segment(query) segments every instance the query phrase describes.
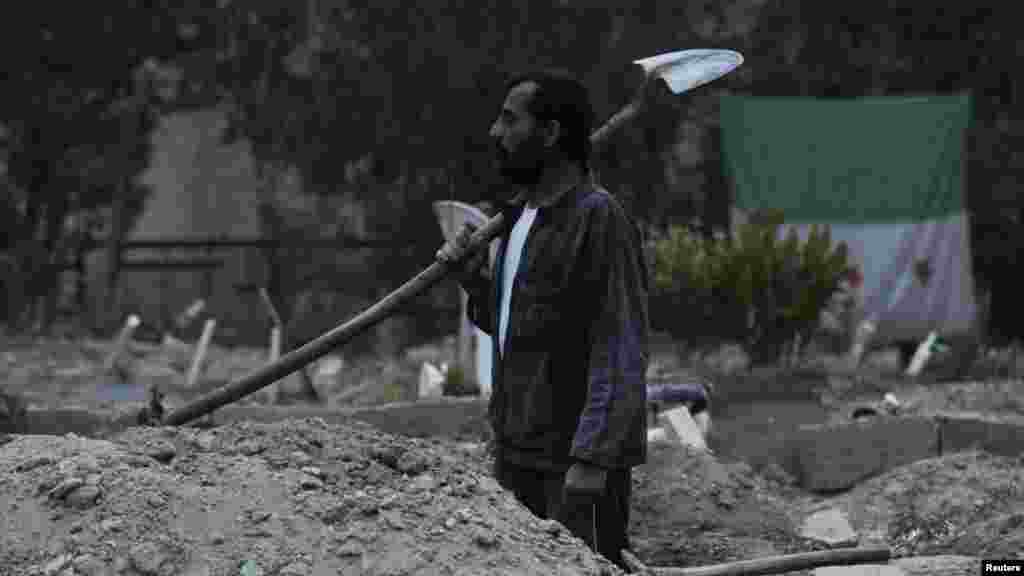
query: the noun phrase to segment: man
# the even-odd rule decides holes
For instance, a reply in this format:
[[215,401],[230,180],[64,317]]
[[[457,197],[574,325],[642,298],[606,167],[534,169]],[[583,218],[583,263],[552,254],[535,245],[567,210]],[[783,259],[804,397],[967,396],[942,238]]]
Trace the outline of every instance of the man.
[[496,143],[497,164],[504,180],[522,191],[501,209],[508,225],[502,234],[493,270],[485,270],[486,249],[464,261],[471,227],[437,253],[441,262],[463,262],[457,277],[470,296],[468,313],[475,324],[495,338],[489,418],[494,432],[495,477],[537,516],[559,520],[594,549],[625,569],[620,552],[628,547],[627,532],[632,468],[646,459],[646,371],[648,360],[648,279],[639,232],[620,204],[594,181],[589,171],[590,135],[593,120],[587,91],[581,84],[563,73],[547,72],[517,77],[508,84],[502,108],[489,133]]

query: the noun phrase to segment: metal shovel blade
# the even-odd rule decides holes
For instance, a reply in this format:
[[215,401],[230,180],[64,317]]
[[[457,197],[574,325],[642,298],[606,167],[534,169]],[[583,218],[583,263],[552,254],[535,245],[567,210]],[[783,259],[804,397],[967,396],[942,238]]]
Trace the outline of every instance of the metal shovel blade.
[[739,52],[722,49],[693,49],[665,53],[634,61],[643,68],[645,74],[650,74],[663,79],[674,94],[679,94],[703,85],[722,77],[740,66],[745,61]]

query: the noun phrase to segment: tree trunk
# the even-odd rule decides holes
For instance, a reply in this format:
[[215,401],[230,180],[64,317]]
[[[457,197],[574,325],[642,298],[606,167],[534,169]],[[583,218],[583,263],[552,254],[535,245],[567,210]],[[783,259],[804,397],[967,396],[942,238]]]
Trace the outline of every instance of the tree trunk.
[[44,248],[44,261],[39,272],[38,299],[40,328],[44,333],[48,333],[56,317],[58,297],[62,287],[61,283],[65,252],[65,244],[64,223],[68,209],[67,195],[61,191],[53,191],[47,195],[53,201],[47,206]]
[[[33,307],[32,295],[36,293],[36,273],[39,264],[38,227],[42,206],[41,194],[36,193],[28,195],[25,214],[20,224],[14,244],[12,264],[12,275],[9,282],[8,311],[9,324],[12,331],[19,331],[27,327]],[[37,177],[34,179],[38,182],[41,178]]]
[[116,330],[119,323],[119,298],[118,287],[124,232],[124,216],[127,192],[127,177],[120,182],[119,189],[115,194],[112,204],[110,224],[106,247],[107,278],[104,309],[106,316],[102,318],[97,318],[99,324],[109,330]]

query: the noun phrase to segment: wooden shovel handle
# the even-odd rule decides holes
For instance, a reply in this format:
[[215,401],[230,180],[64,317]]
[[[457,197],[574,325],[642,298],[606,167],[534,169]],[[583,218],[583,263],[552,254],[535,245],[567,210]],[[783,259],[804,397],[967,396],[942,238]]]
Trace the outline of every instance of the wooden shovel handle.
[[840,549],[767,557],[705,566],[682,568],[644,566],[638,559],[627,551],[623,551],[623,556],[634,573],[650,576],[764,576],[828,566],[852,565],[874,563],[887,563],[891,558],[891,551],[887,548],[856,548]]

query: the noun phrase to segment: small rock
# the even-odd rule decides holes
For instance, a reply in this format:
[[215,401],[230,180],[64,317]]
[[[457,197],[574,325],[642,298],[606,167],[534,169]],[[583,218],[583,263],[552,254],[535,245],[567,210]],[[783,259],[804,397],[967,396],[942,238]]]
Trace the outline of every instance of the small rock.
[[429,466],[427,459],[420,454],[410,451],[406,451],[399,459],[397,463],[397,471],[411,475],[417,475],[426,471]]
[[801,528],[801,536],[810,539],[821,542],[833,548],[855,546],[859,540],[859,536],[853,529],[844,513],[835,507],[812,514],[806,518]]
[[483,548],[489,549],[497,547],[499,544],[499,540],[493,533],[486,529],[480,528],[474,534],[474,542],[479,546]]
[[543,531],[550,535],[555,536],[562,532],[562,526],[559,522],[549,519],[541,521],[540,526],[542,531]]
[[471,510],[467,508],[463,508],[455,512],[455,517],[459,522],[466,523],[470,522],[473,518],[473,514]]
[[151,542],[145,542],[132,547],[130,554],[132,567],[145,576],[156,576],[160,575],[166,566],[171,563],[171,559],[159,545]]
[[394,508],[399,505],[399,497],[393,494],[385,497],[381,500],[379,505],[381,509],[385,510],[389,510]]
[[100,487],[94,484],[85,484],[65,497],[65,502],[70,505],[80,509],[86,509],[96,504],[102,493]]
[[445,520],[444,525],[447,529],[451,529],[455,527],[456,523],[456,522],[455,518],[449,518]]
[[89,454],[82,454],[74,459],[73,462],[77,470],[81,473],[91,473],[100,470],[100,463],[97,458]]
[[59,474],[63,476],[71,476],[76,475],[77,467],[76,462],[72,459],[68,458],[60,461],[57,466]]
[[82,576],[105,576],[106,570],[106,564],[97,557],[88,554],[79,557],[74,560],[74,568],[76,572]]
[[211,544],[215,545],[219,545],[223,544],[226,540],[224,534],[218,531],[216,531],[209,534]]
[[362,555],[364,551],[363,546],[353,541],[348,541],[341,545],[337,550],[337,555],[341,557],[353,557]]
[[71,492],[78,489],[85,484],[84,479],[76,477],[71,477],[59,482],[48,494],[49,498],[56,500],[62,500]]
[[165,499],[161,496],[156,494],[152,494],[147,497],[147,502],[151,507],[155,508],[159,508],[165,505]]
[[123,460],[125,464],[132,468],[148,468],[152,466],[152,458],[139,454],[129,454],[124,457]]
[[53,464],[56,461],[51,457],[45,456],[43,457],[36,457],[21,463],[15,469],[16,472],[23,473],[31,471],[41,467]]
[[429,474],[423,474],[418,476],[410,482],[409,486],[412,491],[427,491],[432,490],[436,487],[437,483],[434,477]]
[[251,456],[259,454],[264,451],[264,447],[256,441],[249,440],[241,443],[238,447],[239,452],[245,455]]
[[401,530],[405,528],[405,524],[398,512],[390,511],[381,514],[381,517],[388,526],[395,530]]
[[146,452],[148,456],[161,463],[166,464],[173,460],[176,455],[176,448],[171,442],[161,441],[149,447]]
[[119,532],[123,530],[125,524],[123,519],[117,518],[111,518],[101,522],[100,527],[103,532]]
[[190,441],[193,446],[203,451],[209,451],[213,449],[215,442],[215,440],[212,434],[206,432],[202,432],[195,435]]
[[269,520],[272,516],[271,512],[261,511],[251,511],[249,514],[249,518],[251,522],[256,523],[261,523]]
[[313,459],[310,455],[303,451],[292,451],[291,456],[292,460],[295,462],[297,466],[302,467],[308,466],[313,463]]
[[44,568],[44,572],[46,576],[55,576],[71,563],[72,557],[70,554],[63,554],[47,563]]
[[317,467],[310,466],[306,466],[301,469],[304,474],[318,478],[323,478],[323,473],[321,469]]
[[116,574],[123,574],[127,572],[132,569],[132,565],[131,561],[127,558],[122,556],[118,556],[113,563],[113,569]]
[[300,487],[305,490],[318,490],[323,488],[324,486],[323,482],[318,478],[311,476],[306,475],[301,479],[300,483]]
[[278,574],[281,576],[307,576],[311,571],[310,565],[299,562],[295,562],[290,564],[289,564],[279,570]]

